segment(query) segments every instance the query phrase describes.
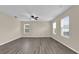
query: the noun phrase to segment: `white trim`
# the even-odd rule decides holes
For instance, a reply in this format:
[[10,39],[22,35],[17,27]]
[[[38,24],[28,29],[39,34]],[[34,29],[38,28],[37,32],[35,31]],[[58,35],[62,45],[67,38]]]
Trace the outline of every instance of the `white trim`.
[[17,37],[11,39],[10,37],[10,40],[6,41],[2,43],[0,43],[0,46],[10,42],[15,40],[21,38],[21,36],[17,36]]
[[58,41],[59,42],[70,49],[77,53],[79,53],[79,51],[78,51],[73,48],[72,48],[66,44],[58,40],[57,40],[53,37],[52,36],[50,37],[55,39],[54,40]]

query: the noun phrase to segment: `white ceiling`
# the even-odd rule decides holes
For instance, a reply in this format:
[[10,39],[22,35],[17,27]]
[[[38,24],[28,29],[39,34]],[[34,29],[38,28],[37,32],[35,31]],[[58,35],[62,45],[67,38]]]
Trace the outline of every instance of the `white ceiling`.
[[30,16],[32,15],[37,16],[40,18],[38,19],[42,21],[43,20],[48,21],[54,19],[55,17],[63,12],[69,8],[71,6],[65,5],[3,5],[5,6],[0,6],[0,12],[2,12],[8,15],[13,16],[17,16],[19,20],[26,21],[30,20]]

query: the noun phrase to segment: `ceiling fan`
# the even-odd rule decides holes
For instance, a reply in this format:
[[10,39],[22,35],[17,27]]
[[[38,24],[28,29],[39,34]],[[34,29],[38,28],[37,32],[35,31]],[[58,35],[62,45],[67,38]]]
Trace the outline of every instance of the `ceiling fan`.
[[36,17],[32,15],[31,18],[36,19],[34,20],[38,20],[39,17]]
[[26,19],[33,20],[38,20],[39,18],[39,17],[32,13],[33,14],[27,13],[26,14],[22,14],[14,17],[17,18]]

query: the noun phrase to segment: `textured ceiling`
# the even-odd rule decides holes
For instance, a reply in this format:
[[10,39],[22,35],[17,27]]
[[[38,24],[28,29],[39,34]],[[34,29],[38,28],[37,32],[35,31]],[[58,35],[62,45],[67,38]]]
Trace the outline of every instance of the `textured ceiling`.
[[31,15],[38,16],[40,21],[44,21],[42,20],[47,21],[49,21],[56,17],[56,16],[60,14],[69,8],[71,6],[65,5],[3,5],[5,6],[0,6],[0,12],[2,12],[8,15],[13,16],[17,16],[18,18],[19,19],[23,21],[27,21],[31,19],[30,18]]

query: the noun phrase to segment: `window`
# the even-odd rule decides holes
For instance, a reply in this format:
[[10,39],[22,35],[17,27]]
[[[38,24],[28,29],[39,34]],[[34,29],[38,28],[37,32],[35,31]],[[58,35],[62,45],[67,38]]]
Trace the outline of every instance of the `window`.
[[30,24],[24,24],[24,33],[29,32],[30,32]]
[[62,19],[61,20],[61,35],[65,37],[69,38],[69,16],[67,16]]
[[54,22],[53,25],[53,33],[56,34],[56,22]]

